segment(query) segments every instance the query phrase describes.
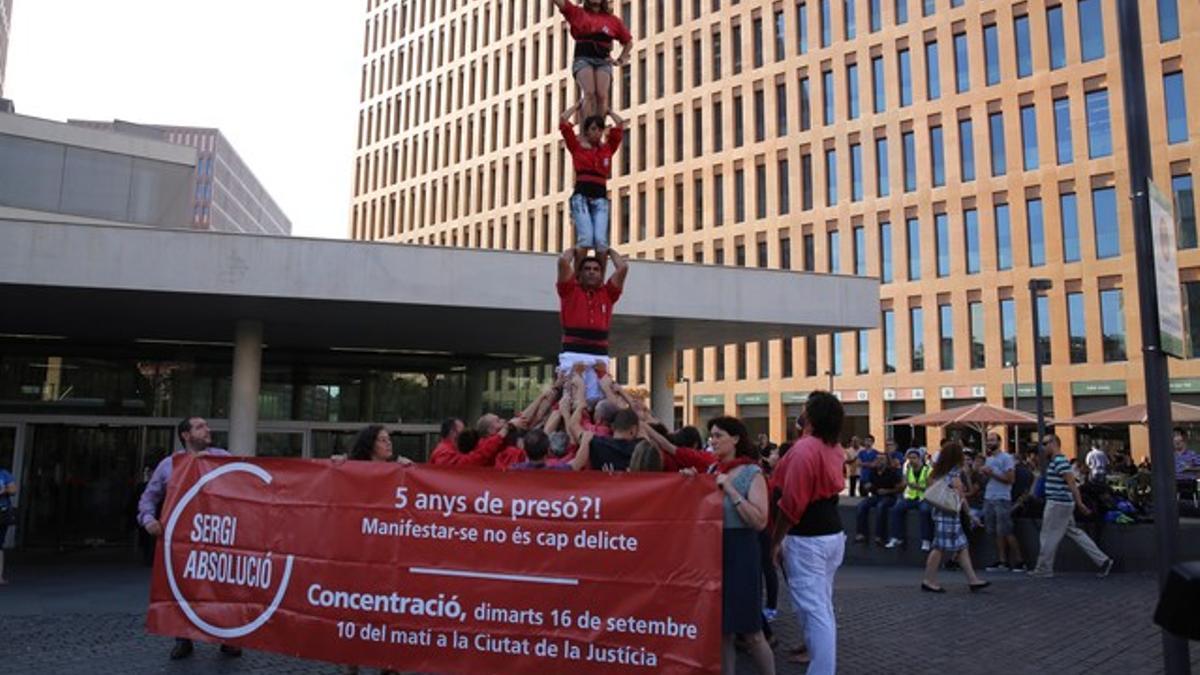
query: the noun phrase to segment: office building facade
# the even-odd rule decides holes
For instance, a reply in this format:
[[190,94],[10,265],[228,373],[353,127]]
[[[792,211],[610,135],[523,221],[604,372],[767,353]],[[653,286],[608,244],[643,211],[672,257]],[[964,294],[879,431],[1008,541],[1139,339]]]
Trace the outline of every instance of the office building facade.
[[127,134],[155,138],[170,143],[192,147],[198,151],[191,219],[191,228],[231,232],[263,234],[291,234],[291,222],[252,171],[221,132],[214,128],[138,124],[117,120],[112,122],[77,120],[69,120],[70,124]]
[[[778,439],[809,390],[833,388],[846,404],[850,431],[934,444],[940,434],[886,424],[905,416],[982,401],[1033,409],[1033,312],[1041,319],[1047,413],[1061,418],[1144,398],[1116,5],[1102,0],[979,3],[962,0],[631,0],[613,3],[635,36],[630,65],[615,72],[612,101],[632,125],[610,181],[613,244],[633,256],[694,264],[751,266],[879,277],[882,308],[879,329],[798,339],[719,345],[679,354],[675,393],[685,419],[696,421],[721,412],[737,413]],[[570,70],[572,43],[550,0],[479,2],[425,0],[407,3],[372,1],[365,18],[360,112],[350,230],[352,238],[432,245],[555,251],[570,243],[571,166],[556,128],[558,113],[576,100]],[[1155,185],[1175,203],[1180,274],[1193,356],[1200,352],[1200,264],[1192,193],[1200,157],[1200,54],[1183,46],[1200,28],[1200,8],[1179,0],[1140,2]],[[1200,362],[1191,358],[1170,364],[1175,400],[1198,401]],[[1063,435],[1068,451],[1099,436],[1144,456],[1145,434],[1136,430]],[[621,379],[646,383],[644,359],[619,360]],[[1027,288],[1030,278],[1049,278],[1052,288],[1033,301]],[[795,297],[795,307],[830,300]]]

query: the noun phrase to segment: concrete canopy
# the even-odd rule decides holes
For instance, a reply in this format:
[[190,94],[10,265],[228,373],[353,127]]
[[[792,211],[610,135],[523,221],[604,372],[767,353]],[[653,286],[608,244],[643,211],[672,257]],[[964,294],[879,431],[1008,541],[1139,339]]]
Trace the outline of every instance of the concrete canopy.
[[[486,358],[490,355],[551,357],[559,351],[558,299],[554,289],[555,255],[143,228],[0,220],[0,333],[64,336],[73,340],[120,341],[146,339],[231,342],[238,319],[261,319],[267,346],[306,349],[406,350]],[[614,355],[649,352],[651,336],[672,338],[676,349],[876,327],[879,316],[878,283],[875,279],[742,268],[633,261],[625,293],[617,307],[612,330]]]

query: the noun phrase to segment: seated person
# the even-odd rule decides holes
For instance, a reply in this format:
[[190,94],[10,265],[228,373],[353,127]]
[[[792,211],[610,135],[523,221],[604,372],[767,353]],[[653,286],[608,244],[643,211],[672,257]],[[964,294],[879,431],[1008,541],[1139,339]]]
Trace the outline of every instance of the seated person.
[[879,455],[869,488],[870,494],[861,501],[857,508],[855,542],[866,542],[869,531],[868,523],[871,510],[878,508],[875,543],[883,546],[887,540],[888,518],[890,511],[896,503],[898,497],[906,487],[903,475],[900,471],[895,459],[892,455],[886,453]]

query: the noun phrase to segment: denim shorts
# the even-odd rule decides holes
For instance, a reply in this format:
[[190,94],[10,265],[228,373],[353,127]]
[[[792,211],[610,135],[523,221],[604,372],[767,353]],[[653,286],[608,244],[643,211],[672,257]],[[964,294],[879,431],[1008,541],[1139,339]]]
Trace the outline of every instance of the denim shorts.
[[984,501],[983,519],[988,533],[992,535],[1007,536],[1013,534],[1013,523],[1011,513],[1013,503],[1009,500],[998,499]]
[[572,76],[577,75],[579,71],[585,68],[591,68],[605,72],[611,77],[613,70],[612,62],[608,58],[592,57],[574,57],[572,64]]
[[589,198],[581,194],[575,193],[569,200],[570,211],[575,230],[577,248],[588,248],[605,249],[609,246],[610,212],[610,201],[606,198]]

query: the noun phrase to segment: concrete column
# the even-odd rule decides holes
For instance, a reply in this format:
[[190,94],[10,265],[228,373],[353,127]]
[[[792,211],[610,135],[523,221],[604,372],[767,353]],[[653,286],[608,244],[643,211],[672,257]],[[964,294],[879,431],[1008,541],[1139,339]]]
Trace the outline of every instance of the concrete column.
[[674,430],[674,389],[672,384],[674,379],[675,342],[673,336],[653,336],[651,341],[650,376],[649,381],[651,392],[651,406],[653,414],[670,430]]
[[464,412],[464,422],[469,428],[483,415],[483,395],[486,382],[486,368],[479,364],[469,364],[466,373],[466,408]]
[[230,411],[229,451],[234,455],[251,456],[255,455],[261,376],[261,367],[263,327],[261,321],[251,320],[239,320],[236,325],[235,334]]

